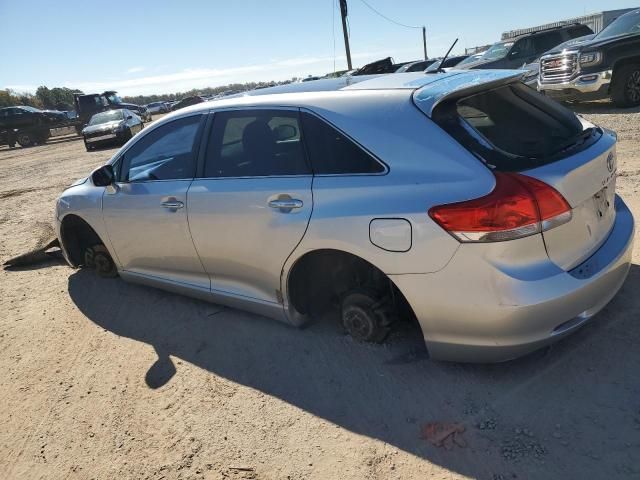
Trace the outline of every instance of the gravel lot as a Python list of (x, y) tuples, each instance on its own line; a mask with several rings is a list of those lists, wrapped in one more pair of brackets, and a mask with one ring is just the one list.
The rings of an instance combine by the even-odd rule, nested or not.
[[(506, 364), (485, 366), (439, 363), (426, 359), (418, 333), (411, 330), (395, 333), (388, 344), (377, 346), (355, 344), (329, 318), (300, 331), (260, 317), (126, 283), (119, 279), (101, 280), (90, 272), (73, 270), (55, 261), (18, 271), (0, 271), (0, 478), (139, 479), (388, 479), (431, 478), (527, 479), (640, 478), (640, 296), (640, 242), (636, 241), (632, 271), (620, 293), (588, 326), (552, 348)], [(115, 150), (87, 153), (78, 137), (69, 137), (28, 149), (0, 147), (0, 262), (31, 249), (49, 233), (55, 198), (69, 184), (109, 158)], [(622, 112), (603, 103), (579, 107), (587, 119), (619, 132), (619, 191), (640, 219), (640, 109)], [(420, 437), (424, 424), (437, 421), (462, 423), (466, 447), (438, 448)]]

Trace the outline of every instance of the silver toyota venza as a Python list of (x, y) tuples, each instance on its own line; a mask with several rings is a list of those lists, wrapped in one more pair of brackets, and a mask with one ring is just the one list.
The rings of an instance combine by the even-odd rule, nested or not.
[(131, 139), (109, 162), (65, 191), (57, 202), (56, 221), (63, 252), (70, 265), (94, 267), (98, 272), (251, 311), (298, 326), (330, 307), (338, 307), (346, 331), (361, 341), (382, 341), (397, 319), (416, 318), (432, 358), (465, 361), (502, 361), (525, 354), (577, 330), (607, 304), (623, 284), (630, 265), (634, 230), (633, 216), (616, 193), (616, 134), (591, 124), (521, 83), (517, 72), (491, 70), (426, 74), (413, 73), (309, 82), (201, 104), (168, 115)]

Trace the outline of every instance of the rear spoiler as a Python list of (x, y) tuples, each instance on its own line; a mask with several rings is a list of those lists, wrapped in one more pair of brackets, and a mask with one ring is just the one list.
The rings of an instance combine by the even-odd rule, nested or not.
[(428, 84), (423, 87), (416, 90), (413, 95), (413, 100), (415, 104), (422, 112), (431, 117), (436, 107), (445, 100), (450, 100), (468, 96), (478, 92), (492, 89), (501, 86), (520, 81), (527, 72), (520, 70), (467, 70), (464, 74), (452, 75)]

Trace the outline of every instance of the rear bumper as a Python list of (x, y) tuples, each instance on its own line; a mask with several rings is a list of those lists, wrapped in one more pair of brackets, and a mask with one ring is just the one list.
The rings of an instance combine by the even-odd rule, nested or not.
[(538, 90), (553, 98), (564, 100), (595, 100), (607, 98), (609, 94), (609, 90), (612, 76), (612, 69), (599, 72), (579, 75), (579, 76), (569, 81), (558, 83), (545, 83), (538, 80)]
[(498, 362), (516, 358), (558, 340), (579, 328), (603, 308), (614, 296), (625, 281), (631, 262), (634, 233), (634, 218), (621, 198), (616, 197), (616, 222), (606, 242), (587, 260), (571, 271), (564, 271), (550, 261), (522, 260), (521, 265), (504, 265), (490, 255), (479, 255), (474, 246), (462, 245), (449, 264), (442, 270), (434, 274), (394, 275), (393, 280), (412, 306), (421, 326), (429, 352), (434, 359), (470, 362)]

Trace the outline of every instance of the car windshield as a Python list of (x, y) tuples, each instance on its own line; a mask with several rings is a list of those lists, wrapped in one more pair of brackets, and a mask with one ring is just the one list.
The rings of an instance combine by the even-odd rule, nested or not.
[(638, 10), (619, 17), (593, 38), (598, 39), (604, 39), (622, 35), (632, 34), (636, 34), (640, 33), (640, 10)]
[(484, 56), (482, 55), (484, 54), (474, 54), (465, 59), (458, 64), (458, 66), (463, 66), (477, 61)]
[(481, 58), (489, 61), (499, 60), (505, 57), (509, 52), (511, 48), (514, 44), (514, 42), (501, 42), (493, 45), (487, 50)]
[(110, 111), (102, 112), (94, 115), (90, 120), (89, 125), (95, 125), (114, 121), (118, 121), (123, 119), (123, 110), (112, 110)]
[(106, 95), (106, 97), (110, 104), (118, 104), (122, 103), (122, 101), (120, 97), (117, 94), (114, 93)]
[(429, 73), (437, 71), (440, 67), (442, 63), (442, 60), (440, 59), (433, 63), (428, 67), (426, 68), (425, 72), (429, 72)]

